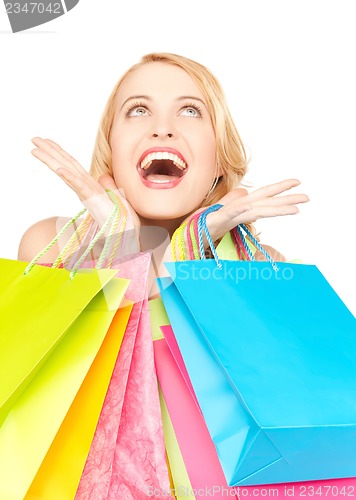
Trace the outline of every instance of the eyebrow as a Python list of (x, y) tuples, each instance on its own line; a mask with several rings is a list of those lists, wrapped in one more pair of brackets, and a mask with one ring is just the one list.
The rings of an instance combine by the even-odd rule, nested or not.
[[(152, 98), (150, 96), (146, 95), (135, 95), (127, 98), (122, 105), (120, 109), (121, 111), (128, 101), (135, 99), (145, 99), (149, 101), (152, 101)], [(181, 96), (176, 99), (177, 102), (180, 101), (188, 99), (194, 100), (198, 100), (199, 101), (206, 107), (206, 104), (203, 99), (200, 98), (196, 96)]]
[(206, 104), (203, 99), (200, 98), (196, 96), (181, 96), (177, 98), (176, 101), (187, 100), (187, 99), (196, 100), (200, 101), (205, 107), (206, 105)]
[(127, 98), (122, 105), (120, 109), (121, 111), (123, 107), (124, 107), (127, 102), (133, 99), (145, 99), (150, 101), (152, 100), (150, 96), (146, 95), (135, 95)]

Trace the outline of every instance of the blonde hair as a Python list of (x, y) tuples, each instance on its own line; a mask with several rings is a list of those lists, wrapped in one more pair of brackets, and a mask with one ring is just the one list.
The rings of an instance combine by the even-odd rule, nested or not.
[(220, 83), (210, 70), (201, 64), (185, 57), (169, 53), (151, 53), (142, 57), (140, 62), (134, 65), (119, 79), (108, 100), (101, 119), (94, 148), (90, 173), (96, 178), (106, 173), (112, 175), (112, 160), (110, 142), (110, 135), (116, 109), (116, 97), (121, 85), (127, 76), (143, 65), (158, 62), (178, 66), (187, 72), (205, 97), (216, 139), (216, 160), (220, 173), (220, 177), (215, 179), (214, 183), (200, 206), (208, 206), (216, 203), (225, 195), (240, 184), (247, 170), (247, 160), (245, 150), (227, 105), (226, 99)]

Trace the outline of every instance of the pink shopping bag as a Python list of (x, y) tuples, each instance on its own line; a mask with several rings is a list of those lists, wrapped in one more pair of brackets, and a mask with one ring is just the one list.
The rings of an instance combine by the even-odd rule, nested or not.
[(156, 375), (154, 365), (151, 331), (147, 305), (147, 292), (146, 287), (150, 258), (150, 254), (142, 254), (132, 259), (112, 264), (112, 268), (119, 268), (118, 276), (127, 276), (131, 281), (125, 297), (135, 302), (109, 387), (89, 454), (76, 495), (76, 500), (91, 499), (130, 499), (141, 500), (149, 498), (152, 490), (165, 492), (169, 490), (169, 479), (166, 461)]
[[(200, 493), (198, 499), (208, 500), (214, 492), (213, 498), (224, 498), (219, 494), (218, 487), (225, 488), (225, 497), (237, 498), (232, 488), (228, 487), (212, 441), (202, 415), (177, 345), (170, 326), (165, 326), (161, 328), (166, 338), (154, 341), (155, 360), (157, 375), (183, 458), (193, 490)], [(168, 336), (170, 340), (169, 346), (167, 340)]]

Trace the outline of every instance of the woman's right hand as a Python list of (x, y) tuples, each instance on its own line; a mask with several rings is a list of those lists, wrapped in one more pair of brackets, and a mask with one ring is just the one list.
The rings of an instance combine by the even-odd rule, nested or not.
[(104, 174), (97, 180), (84, 169), (77, 160), (76, 160), (52, 140), (36, 137), (31, 140), (36, 147), (31, 151), (32, 155), (41, 161), (60, 177), (77, 195), (97, 223), (102, 226), (112, 211), (114, 204), (105, 190), (113, 191), (116, 196), (118, 196), (128, 212), (128, 225), (127, 229), (134, 229), (137, 235), (139, 231), (140, 222), (137, 215), (118, 188), (113, 178), (108, 174)]

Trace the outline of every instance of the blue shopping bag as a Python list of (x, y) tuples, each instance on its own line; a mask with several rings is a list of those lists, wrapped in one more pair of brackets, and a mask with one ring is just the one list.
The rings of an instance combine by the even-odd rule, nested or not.
[(199, 402), (229, 485), (253, 485), (351, 477), (356, 476), (356, 320), (315, 265), (278, 263), (278, 272), (267, 262), (235, 261), (220, 261), (220, 269), (214, 260), (171, 262), (166, 264), (172, 278), (160, 278), (159, 283), (161, 295)]

